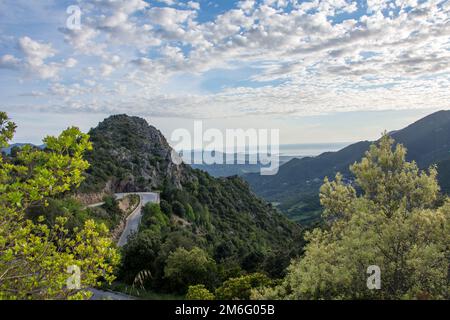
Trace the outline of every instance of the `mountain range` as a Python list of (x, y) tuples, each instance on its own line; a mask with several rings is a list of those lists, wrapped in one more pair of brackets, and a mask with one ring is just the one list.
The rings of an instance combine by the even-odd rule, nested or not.
[(171, 223), (165, 227), (160, 241), (174, 241), (182, 236), (184, 243), (194, 243), (206, 250), (218, 261), (230, 259), (239, 263), (244, 270), (253, 269), (256, 264), (263, 264), (266, 256), (281, 252), (286, 255), (285, 264), (289, 263), (289, 252), (295, 255), (295, 251), (301, 248), (301, 228), (252, 192), (246, 182), (239, 177), (215, 178), (203, 171), (194, 169), (173, 159), (176, 154), (169, 145), (161, 132), (141, 118), (124, 115), (117, 115), (107, 118), (89, 132), (90, 138), (93, 144), (93, 150), (87, 154), (87, 159), (91, 165), (87, 172), (85, 181), (80, 188), (80, 197), (87, 197), (93, 202), (98, 201), (95, 196), (101, 197), (107, 194), (125, 192), (143, 192), (147, 191), (160, 192), (161, 198), (161, 207), (171, 218)]
[[(290, 218), (303, 224), (309, 224), (318, 220), (321, 210), (319, 199), (319, 189), (325, 177), (333, 178), (337, 172), (341, 172), (346, 179), (352, 180), (349, 168), (353, 163), (360, 160), (374, 141), (360, 141), (342, 149), (336, 152), (326, 152), (316, 157), (307, 157), (299, 159), (294, 159), (281, 166), (277, 175), (271, 176), (263, 176), (253, 173), (243, 176), (249, 183), (253, 191), (267, 200), (273, 203)], [(420, 168), (424, 169), (432, 165), (437, 165), (442, 192), (450, 193), (450, 111), (439, 111), (423, 118), (403, 129), (389, 133), (395, 141), (402, 144), (408, 149), (407, 160), (416, 162)]]
[(16, 144), (12, 144), (7, 147), (3, 148), (0, 150), (1, 152), (7, 154), (5, 155), (10, 155), (13, 150), (16, 149), (18, 150), (19, 149), (27, 145), (29, 145), (33, 147), (36, 147), (40, 149), (44, 149), (45, 147), (45, 145), (44, 144), (40, 145), (36, 145), (29, 143), (14, 143)]
[[(234, 154), (223, 154), (219, 153), (219, 159), (227, 159), (227, 157), (231, 157), (237, 160), (231, 164), (224, 163), (220, 164), (219, 163), (213, 164), (193, 164), (191, 165), (193, 168), (202, 170), (207, 172), (211, 175), (215, 177), (226, 177), (236, 175), (240, 176), (244, 175), (248, 173), (259, 173), (263, 167), (269, 167), (266, 165), (264, 165), (259, 162), (255, 164), (250, 163), (248, 155)], [(279, 165), (282, 165), (297, 157), (295, 156), (287, 156), (279, 155)], [(243, 164), (238, 164), (237, 159), (242, 159)]]

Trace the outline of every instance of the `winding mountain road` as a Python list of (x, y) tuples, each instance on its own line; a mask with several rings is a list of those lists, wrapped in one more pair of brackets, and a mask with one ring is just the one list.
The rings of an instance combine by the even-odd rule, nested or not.
[[(119, 193), (115, 194), (117, 200), (123, 199), (125, 197), (129, 195), (137, 195), (140, 197), (140, 201), (136, 209), (127, 217), (126, 221), (126, 225), (119, 239), (118, 244), (119, 247), (123, 247), (127, 242), (129, 237), (132, 233), (137, 232), (142, 218), (143, 212), (143, 207), (148, 203), (159, 203), (160, 199), (158, 193), (145, 192), (143, 193)], [(93, 294), (90, 300), (132, 300), (137, 298), (128, 295), (117, 292), (109, 291), (104, 291), (96, 289), (89, 289)], [(97, 203), (87, 207), (93, 207), (100, 206), (104, 203)]]
[(143, 212), (142, 213), (142, 208), (148, 203), (159, 203), (159, 193), (118, 193), (120, 194), (115, 194), (117, 199), (121, 199), (129, 195), (138, 195), (140, 198), (140, 202), (136, 209), (127, 217), (125, 229), (122, 233), (118, 242), (118, 247), (123, 247), (127, 242), (129, 237), (133, 232), (137, 232), (141, 221)]

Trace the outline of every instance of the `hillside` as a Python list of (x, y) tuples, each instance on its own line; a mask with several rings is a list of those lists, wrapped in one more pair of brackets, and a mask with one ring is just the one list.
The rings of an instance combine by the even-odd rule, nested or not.
[(137, 117), (131, 117), (124, 115), (116, 115), (110, 117), (91, 130), (89, 134), (94, 147), (93, 151), (87, 154), (87, 159), (91, 165), (85, 182), (82, 186), (82, 190), (86, 192), (97, 192), (101, 191), (110, 192), (141, 192), (161, 189), (166, 181), (179, 187), (193, 177), (188, 174), (188, 169), (185, 165), (177, 166), (172, 162), (171, 149), (163, 135), (156, 128), (149, 126), (145, 120)]
[[(116, 115), (108, 118), (89, 132), (94, 149), (86, 156), (92, 167), (88, 168), (86, 180), (80, 188), (85, 195), (100, 194), (116, 192), (161, 191), (161, 207), (144, 220), (151, 223), (144, 223), (143, 229), (157, 231), (157, 236), (162, 245), (171, 246), (175, 240), (178, 246), (190, 248), (195, 244), (205, 250), (219, 262), (225, 260), (232, 260), (245, 270), (261, 269), (269, 256), (282, 252), (286, 255), (285, 264), (289, 262), (290, 252), (294, 256), (301, 246), (301, 231), (299, 227), (251, 192), (247, 183), (239, 177), (221, 178), (214, 178), (205, 172), (193, 169), (185, 164), (178, 165), (172, 161), (172, 150), (164, 137), (156, 128), (149, 126), (145, 120), (124, 115)], [(160, 215), (160, 208), (165, 216)], [(155, 272), (162, 272), (161, 268)]]
[[(317, 220), (321, 211), (319, 202), (318, 193), (324, 177), (333, 177), (338, 172), (342, 172), (347, 179), (350, 179), (348, 167), (361, 158), (370, 145), (370, 141), (361, 141), (336, 152), (328, 152), (312, 158), (295, 159), (280, 167), (279, 173), (274, 176), (261, 176), (257, 174), (249, 174), (244, 176), (256, 193), (267, 200), (278, 204), (279, 208), (292, 219), (307, 224)], [(450, 111), (439, 111), (420, 120), (403, 129), (390, 133), (396, 142), (404, 144), (408, 150), (407, 161), (415, 160), (422, 169), (434, 164), (439, 164), (438, 167), (441, 185), (444, 191), (449, 192), (448, 172), (450, 155)]]

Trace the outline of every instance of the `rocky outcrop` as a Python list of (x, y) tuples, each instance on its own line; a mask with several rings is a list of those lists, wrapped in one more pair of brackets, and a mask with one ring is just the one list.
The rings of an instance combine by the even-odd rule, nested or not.
[(87, 160), (91, 163), (91, 167), (87, 172), (87, 178), (82, 187), (83, 192), (102, 192), (106, 193), (129, 192), (145, 192), (161, 189), (166, 182), (181, 189), (184, 184), (195, 178), (189, 172), (191, 167), (172, 161), (172, 149), (161, 132), (147, 123), (144, 119), (122, 115), (115, 115), (106, 119), (89, 132), (94, 148), (87, 156)]

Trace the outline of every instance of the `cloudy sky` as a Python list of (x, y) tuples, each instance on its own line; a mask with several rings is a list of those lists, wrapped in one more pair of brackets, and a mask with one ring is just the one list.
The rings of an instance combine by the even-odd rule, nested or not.
[[(353, 141), (377, 138), (382, 131), (397, 129), (433, 111), (450, 108), (450, 1), (397, 0), (393, 1), (369, 0), (365, 1), (333, 0), (326, 1), (268, 0), (253, 1), (209, 0), (186, 1), (172, 0), (0, 0), (0, 109), (8, 112), (19, 125), (16, 141), (38, 142), (46, 134), (54, 134), (72, 124), (87, 130), (109, 114), (126, 113), (144, 117), (168, 135), (176, 128), (190, 128), (193, 119), (204, 119), (207, 127), (230, 128), (235, 127), (280, 128), (282, 143)], [(80, 28), (66, 9), (74, 4), (81, 9)]]

